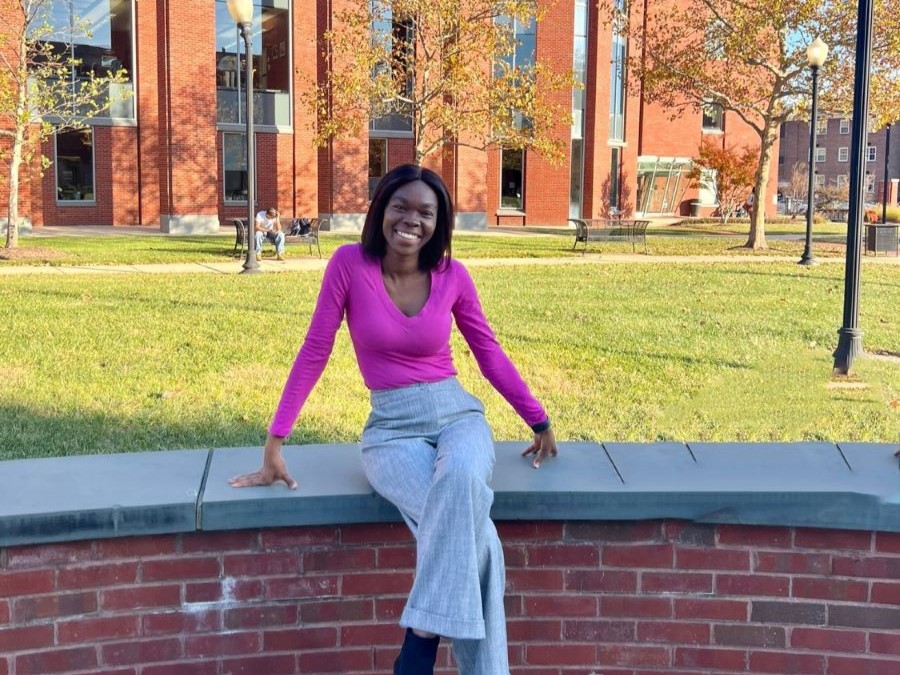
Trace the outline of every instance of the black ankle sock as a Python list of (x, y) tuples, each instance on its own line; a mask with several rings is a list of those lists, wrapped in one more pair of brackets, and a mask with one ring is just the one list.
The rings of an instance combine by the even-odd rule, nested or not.
[(434, 666), (440, 637), (436, 635), (432, 638), (424, 638), (415, 634), (411, 628), (407, 628), (402, 649), (394, 664), (394, 675), (433, 675)]

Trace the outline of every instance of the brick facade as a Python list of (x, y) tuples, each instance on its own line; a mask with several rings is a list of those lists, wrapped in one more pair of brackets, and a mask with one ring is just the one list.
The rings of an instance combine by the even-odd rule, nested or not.
[[(229, 218), (246, 216), (247, 207), (224, 200), (223, 133), (233, 128), (217, 123), (215, 2), (198, 5), (170, 0), (134, 2), (136, 117), (133, 124), (95, 128), (94, 148), (95, 202), (57, 204), (55, 166), (23, 191), (22, 212), (37, 225), (151, 225), (167, 231), (209, 230)], [(321, 38), (349, 0), (322, 0), (291, 4), (292, 129), (256, 130), (257, 201), (259, 209), (275, 203), (287, 215), (328, 215), (337, 226), (359, 227), (368, 203), (368, 136), (342, 137), (323, 150), (312, 147), (312, 113), (299, 94), (313, 80), (323, 81), (326, 66)], [(610, 181), (609, 108), (611, 36), (595, 3), (588, 3), (588, 66), (586, 95), (583, 197), (582, 216), (600, 216)], [(697, 153), (703, 134), (698, 113), (673, 120), (663, 111), (630, 95), (626, 102), (625, 138), (620, 155), (623, 201), (635, 205), (638, 156), (690, 158)], [(459, 147), (447, 150), (433, 161), (450, 185), (461, 213), (475, 226), (499, 222), (500, 153)], [(561, 165), (551, 165), (535, 152), (525, 153), (524, 214), (502, 221), (508, 224), (564, 226), (569, 215), (571, 148), (569, 124), (560, 121), (554, 132), (567, 148)], [(573, 67), (574, 1), (549, 3), (549, 15), (537, 26), (537, 58), (562, 71)], [(759, 142), (740, 121), (727, 115), (723, 138), (729, 145)], [(392, 138), (388, 140), (388, 167), (412, 159), (411, 139)], [(686, 215), (696, 191), (688, 188), (680, 203), (671, 205), (671, 213)], [(570, 106), (571, 91), (560, 92), (558, 102)], [(52, 159), (52, 145), (45, 149)]]
[[(513, 675), (623, 675), (725, 673), (892, 675), (900, 669), (900, 539), (898, 533), (728, 525), (700, 525), (680, 521), (572, 522), (498, 522), (506, 556), (509, 647)], [(0, 674), (211, 675), (219, 673), (388, 673), (403, 636), (396, 623), (413, 578), (415, 554), (412, 538), (403, 524), (327, 526), (110, 539), (0, 549)], [(439, 651), (439, 674), (452, 673), (448, 648)]]

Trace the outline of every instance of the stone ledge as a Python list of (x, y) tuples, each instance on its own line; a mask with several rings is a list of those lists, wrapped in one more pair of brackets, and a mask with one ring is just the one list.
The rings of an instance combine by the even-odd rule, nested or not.
[[(893, 454), (899, 445), (883, 443), (619, 443), (561, 442), (559, 460), (549, 460), (536, 472), (520, 454), (525, 442), (498, 442), (493, 485), (496, 495), (492, 514), (496, 520), (618, 520), (683, 519), (697, 522), (813, 527), (900, 532), (900, 466)], [(400, 521), (397, 511), (372, 491), (363, 474), (356, 444), (285, 446), (285, 459), (301, 487), (293, 492), (282, 486), (233, 490), (226, 478), (258, 467), (260, 448), (231, 448), (86, 456), (0, 462), (0, 547), (27, 544), (138, 535), (289, 526)]]

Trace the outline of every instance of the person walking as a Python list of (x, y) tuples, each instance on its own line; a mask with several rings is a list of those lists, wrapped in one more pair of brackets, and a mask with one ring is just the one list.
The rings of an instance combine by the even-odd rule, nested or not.
[(373, 488), (396, 506), (416, 539), (415, 580), (400, 620), (406, 634), (394, 667), (394, 675), (431, 675), (441, 637), (452, 639), (453, 655), (461, 675), (509, 675), (504, 607), (505, 571), (501, 543), (489, 514), (494, 494), (489, 485), (494, 465), (494, 444), (482, 403), (459, 384), (450, 348), (451, 321), (456, 323), (484, 375), (533, 431), (533, 441), (521, 452), (537, 469), (545, 459), (559, 454), (548, 416), (501, 347), (485, 317), (473, 282), (464, 266), (450, 257), (454, 210), (447, 188), (437, 173), (412, 165), (402, 165), (385, 174), (377, 187), (365, 221), (360, 243), (341, 246), (329, 261), (308, 331), (288, 376), (265, 442), (261, 469), (229, 480), (233, 487), (269, 485), (281, 480), (294, 490), (298, 484), (288, 471), (281, 449), (330, 356), (337, 331), (345, 316), (361, 373), (370, 393), (371, 411), (360, 440), (364, 471)]

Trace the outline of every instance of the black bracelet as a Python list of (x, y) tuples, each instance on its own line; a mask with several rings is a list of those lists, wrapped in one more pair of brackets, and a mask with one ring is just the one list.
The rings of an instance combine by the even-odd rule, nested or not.
[(544, 421), (530, 426), (531, 430), (536, 434), (541, 433), (549, 429), (551, 426), (549, 419), (544, 420)]

